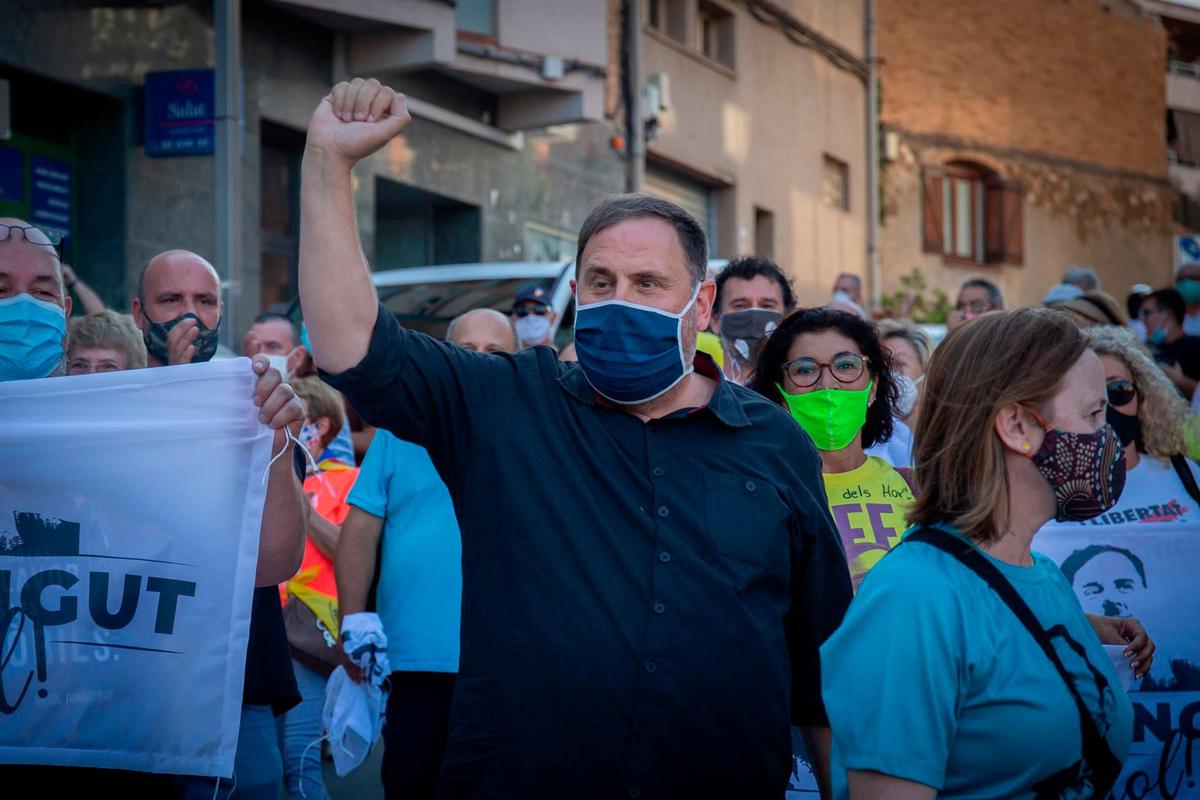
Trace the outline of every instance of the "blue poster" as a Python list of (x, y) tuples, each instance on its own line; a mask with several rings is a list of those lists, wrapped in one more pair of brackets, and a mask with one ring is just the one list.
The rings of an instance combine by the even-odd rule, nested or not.
[(147, 156), (167, 156), (212, 154), (214, 150), (215, 91), (213, 71), (209, 69), (147, 72), (145, 87), (145, 125), (144, 150)]
[(24, 203), (24, 181), (23, 152), (14, 148), (0, 146), (0, 201)]
[(68, 162), (46, 156), (30, 154), (30, 166), (32, 189), (30, 203), (30, 222), (47, 232), (56, 232), (64, 238), (64, 251), (67, 245), (65, 241), (71, 231), (73, 215), (73, 207), (71, 166)]

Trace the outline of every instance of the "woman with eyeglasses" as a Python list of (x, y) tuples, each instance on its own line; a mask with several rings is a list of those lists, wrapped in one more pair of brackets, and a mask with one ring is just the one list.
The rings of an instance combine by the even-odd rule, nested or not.
[[(1097, 522), (1115, 524), (1146, 519), (1192, 526), (1200, 525), (1200, 492), (1197, 488), (1200, 470), (1187, 456), (1186, 432), (1189, 419), (1189, 407), (1131, 330), (1108, 326), (1089, 329), (1083, 332), (1091, 348), (1097, 353), (1104, 368), (1108, 403), (1107, 420), (1118, 435), (1124, 448), (1127, 476), (1124, 490), (1112, 510), (1098, 518)], [(1051, 522), (1045, 530), (1050, 531), (1059, 524)]]
[(871, 323), (855, 315), (827, 308), (800, 309), (784, 319), (763, 345), (750, 387), (787, 409), (813, 440), (822, 460), (824, 481), (830, 509), (844, 544), (855, 588), (866, 574), (898, 541), (906, 526), (905, 516), (913, 497), (907, 478), (881, 458), (867, 455), (865, 449), (892, 436), (897, 388), (890, 361)]
[(1133, 709), (1101, 644), (1125, 644), (1134, 653), (1136, 671), (1148, 669), (1154, 647), (1136, 619), (1088, 619), (1057, 564), (1033, 550), (1033, 537), (1048, 519), (1088, 520), (1109, 510), (1122, 491), (1125, 469), (1122, 446), (1106, 420), (1105, 369), (1074, 322), (1056, 310), (1026, 308), (983, 315), (948, 335), (931, 359), (916, 437), (914, 476), (920, 491), (908, 514), (913, 526), (861, 586), (842, 625), (821, 648), (822, 691), (833, 733), (832, 777), (835, 798), (913, 800), (969, 798), (1102, 798), (1112, 789), (1131, 747)]

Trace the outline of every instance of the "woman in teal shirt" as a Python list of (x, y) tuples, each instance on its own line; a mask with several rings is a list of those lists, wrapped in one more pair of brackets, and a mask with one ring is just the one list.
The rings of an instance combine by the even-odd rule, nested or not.
[[(1067, 798), (1103, 796), (1129, 751), (1133, 711), (1101, 643), (1128, 644), (1137, 672), (1148, 668), (1152, 647), (1136, 620), (1088, 621), (1058, 567), (1032, 549), (1033, 534), (1049, 519), (1087, 519), (1112, 506), (1124, 482), (1123, 452), (1114, 431), (1106, 425), (1104, 369), (1078, 329), (1061, 313), (1038, 308), (981, 316), (953, 333), (938, 349), (929, 368), (925, 403), (916, 434), (915, 482), (922, 490), (908, 517), (916, 528), (868, 574), (842, 626), (822, 648), (822, 686), (833, 734), (833, 785), (838, 798)], [(1016, 615), (1031, 612), (1027, 625)]]

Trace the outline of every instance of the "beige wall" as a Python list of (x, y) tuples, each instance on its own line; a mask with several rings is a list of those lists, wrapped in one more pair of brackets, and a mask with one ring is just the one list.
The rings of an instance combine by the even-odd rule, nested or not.
[[(757, 21), (740, 4), (723, 3), (735, 16), (735, 70), (724, 68), (655, 31), (646, 31), (644, 62), (646, 77), (661, 72), (670, 76), (672, 108), (663, 118), (661, 135), (648, 146), (651, 153), (708, 176), (728, 187), (719, 191), (718, 257), (727, 257), (754, 251), (756, 206), (775, 215), (775, 259), (793, 276), (801, 303), (827, 299), (836, 275), (845, 270), (865, 276), (866, 160), (865, 84), (856, 77), (835, 67), (814, 51), (790, 42), (777, 27)], [(845, 0), (799, 0), (786, 4), (799, 19), (862, 56), (862, 4)], [(821, 172), (824, 153), (849, 164), (850, 210), (836, 210), (820, 203)]]
[(591, 65), (604, 66), (606, 59), (606, 29), (608, 14), (607, 5), (600, 0), (501, 0), (497, 5), (497, 40), (503, 47), (582, 61)]

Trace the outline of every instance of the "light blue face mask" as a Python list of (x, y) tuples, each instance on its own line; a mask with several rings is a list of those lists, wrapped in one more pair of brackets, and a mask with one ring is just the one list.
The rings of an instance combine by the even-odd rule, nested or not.
[(51, 302), (35, 298), (26, 292), (12, 297), (0, 299), (0, 382), (48, 377), (61, 363), (64, 355), (63, 342), (66, 332), (66, 314), (63, 308)]
[(689, 301), (679, 313), (673, 313), (624, 301), (613, 300), (578, 306), (574, 331), (577, 359), (587, 379), (599, 394), (618, 404), (635, 405), (657, 398), (672, 388), (693, 371), (693, 366), (685, 357), (682, 340), (683, 319), (694, 305), (701, 286), (697, 285)]

